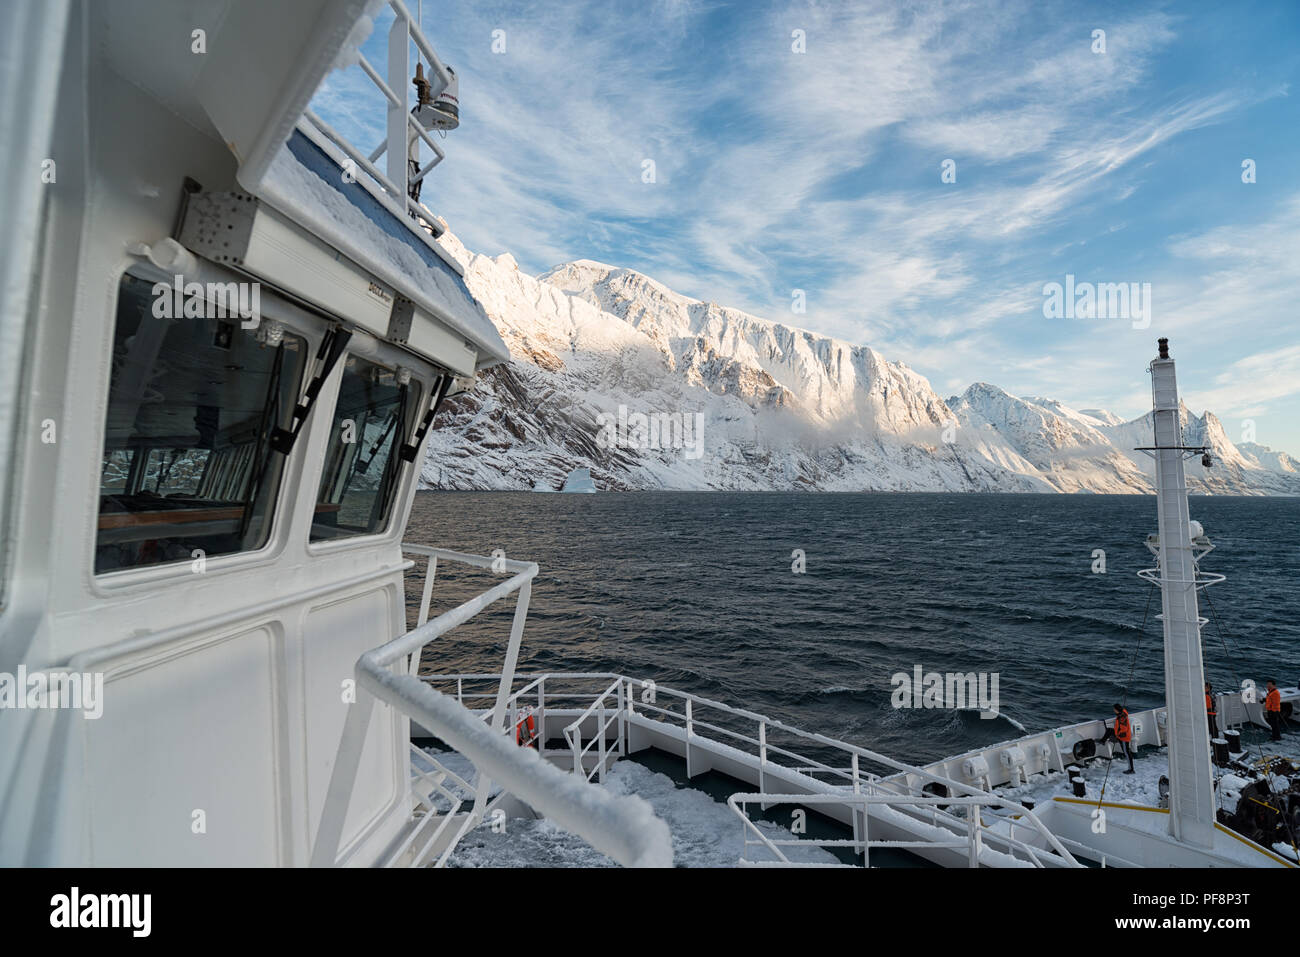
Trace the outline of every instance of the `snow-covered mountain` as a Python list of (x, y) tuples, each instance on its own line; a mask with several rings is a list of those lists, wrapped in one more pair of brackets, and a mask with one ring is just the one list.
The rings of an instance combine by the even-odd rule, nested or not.
[(1152, 486), (1135, 463), (1118, 450), (1107, 435), (1104, 419), (1071, 409), (1054, 400), (1015, 397), (992, 385), (976, 382), (963, 395), (947, 400), (965, 429), (986, 439), (990, 443), (1000, 440), (1022, 458), (1057, 491), (1116, 493), (1152, 490)]
[[(946, 402), (913, 370), (870, 349), (680, 295), (643, 274), (586, 260), (564, 264), (535, 279), (519, 270), (512, 257), (473, 255), (449, 232), (440, 241), (465, 266), (467, 282), (511, 348), (512, 362), (483, 373), (474, 389), (446, 400), (421, 476), (427, 487), (467, 489), (558, 489), (573, 468), (588, 468), (600, 489), (654, 489), (1149, 492), (1150, 468), (1142, 454), (1124, 451), (1150, 442), (1150, 423), (1143, 418), (1129, 424), (1102, 410), (1077, 411), (1045, 398), (1018, 398), (982, 382)], [(1261, 448), (1242, 453), (1226, 439), (1217, 418), (1186, 416), (1189, 443), (1206, 434), (1225, 466), (1201, 476), (1199, 463), (1188, 471), (1194, 487), (1239, 494), (1300, 494), (1300, 471), (1291, 457)]]
[(1252, 442), (1237, 443), (1237, 448), (1246, 459), (1262, 468), (1286, 475), (1300, 475), (1300, 462), (1285, 452), (1275, 451), (1268, 447)]
[[(1264, 465), (1255, 453), (1245, 452), (1228, 438), (1220, 420), (1210, 410), (1198, 417), (1182, 402), (1180, 409), (1184, 445), (1203, 446), (1211, 450), (1212, 466), (1206, 469), (1198, 456), (1189, 457), (1185, 466), (1189, 488), (1195, 491), (1226, 494), (1300, 495), (1300, 471), (1287, 470), (1286, 465), (1295, 466), (1295, 460), (1284, 453), (1274, 453), (1262, 446), (1246, 443), (1251, 447), (1277, 459), (1278, 469)], [(1130, 450), (1137, 446), (1150, 445), (1153, 428), (1151, 413), (1136, 420), (1105, 428), (1113, 443), (1118, 449)], [(1144, 453), (1128, 451), (1128, 455), (1140, 466), (1151, 482), (1154, 477), (1154, 465)]]

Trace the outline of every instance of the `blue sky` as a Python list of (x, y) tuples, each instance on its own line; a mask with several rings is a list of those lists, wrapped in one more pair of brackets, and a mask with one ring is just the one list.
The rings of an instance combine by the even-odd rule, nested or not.
[[(682, 293), (872, 347), (921, 371), (944, 397), (978, 381), (1131, 417), (1150, 408), (1146, 367), (1158, 335), (1170, 337), (1188, 405), (1217, 413), (1235, 442), (1250, 419), (1260, 443), (1300, 454), (1300, 127), (1296, 110), (1300, 61), (1300, 2), (1162, 3), (1007, 2), (779, 3), (427, 2), (424, 32), (460, 77), (461, 128), (448, 136), (446, 161), (431, 175), (422, 197), (475, 252), (508, 252), (530, 273), (585, 257), (640, 270)], [(1136, 330), (1127, 318), (1046, 319), (1043, 286), (1069, 274), (1079, 282), (1151, 283), (1150, 327)], [(382, 99), (357, 68), (332, 73), (314, 104), (327, 119), (368, 147), (382, 136)], [(389, 15), (384, 12), (364, 51), (382, 71)], [(805, 290), (806, 313), (791, 311), (794, 289)], [(1256, 183), (1241, 182), (1245, 159), (1255, 161)], [(955, 162), (956, 182), (940, 181), (946, 159)], [(647, 158), (655, 163), (654, 183), (642, 181)], [(1105, 53), (1093, 52), (1098, 29), (1105, 31)], [(497, 30), (504, 31), (505, 52), (492, 52)], [(805, 52), (793, 52), (795, 30), (803, 31)]]

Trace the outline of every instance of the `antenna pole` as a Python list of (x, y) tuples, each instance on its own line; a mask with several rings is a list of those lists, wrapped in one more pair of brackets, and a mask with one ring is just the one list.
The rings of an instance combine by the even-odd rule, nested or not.
[(1214, 843), (1215, 815), (1207, 720), (1204, 705), (1204, 677), (1196, 580), (1197, 568), (1192, 543), (1181, 434), (1180, 410), (1174, 360), (1169, 356), (1167, 340), (1161, 338), (1159, 356), (1151, 362), (1154, 432), (1159, 544), (1159, 568), (1162, 594), (1170, 790), (1169, 834), (1180, 841), (1209, 848)]

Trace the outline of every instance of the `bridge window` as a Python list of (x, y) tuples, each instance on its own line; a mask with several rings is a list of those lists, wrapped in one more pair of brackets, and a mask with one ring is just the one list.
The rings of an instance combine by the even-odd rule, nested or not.
[(352, 355), (346, 361), (332, 425), (311, 533), (313, 542), (379, 532), (387, 526), (404, 468), (397, 449), (408, 440), (415, 426), (420, 389), (415, 383), (401, 384), (395, 371)]
[(275, 347), (263, 344), (218, 302), (203, 309), (186, 308), (185, 318), (158, 318), (173, 311), (155, 308), (154, 282), (126, 274), (120, 283), (113, 349), (113, 364), (101, 474), (95, 572), (100, 573), (258, 549), (268, 541), (284, 457), (269, 448), (270, 429), (287, 425), (300, 386), (306, 343), (287, 333)]

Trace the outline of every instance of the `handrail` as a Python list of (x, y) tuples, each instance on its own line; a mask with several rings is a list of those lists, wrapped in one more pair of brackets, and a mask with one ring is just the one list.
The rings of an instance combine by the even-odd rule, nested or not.
[[(598, 773), (603, 783), (608, 758), (606, 752), (606, 733), (611, 723), (622, 722), (623, 710), (622, 695), (623, 679), (618, 675), (607, 689), (596, 698), (581, 715), (564, 728), (564, 734), (573, 753), (574, 772), (584, 776), (589, 782), (593, 774)], [(583, 748), (581, 742), (581, 724), (594, 715), (598, 715), (595, 738)], [(582, 763), (586, 754), (594, 744), (598, 744), (598, 761), (592, 772), (584, 774)], [(611, 694), (615, 694), (619, 703), (609, 719), (604, 718), (606, 701)], [(621, 757), (623, 753), (624, 737), (621, 732), (617, 739), (614, 757)]]
[[(994, 832), (984, 833), (976, 809), (995, 803), (994, 796), (987, 794), (954, 798), (930, 795), (877, 794), (857, 793), (851, 795), (738, 793), (728, 797), (728, 806), (741, 819), (746, 830), (752, 830), (764, 845), (776, 855), (781, 863), (792, 863), (779, 848), (789, 846), (838, 846), (851, 847), (863, 854), (865, 863), (872, 847), (908, 849), (935, 848), (968, 848), (970, 865), (978, 867), (980, 846), (985, 839), (992, 839), (1024, 852), (1030, 866), (1045, 868), (1041, 855), (1045, 853), (1009, 835)], [(773, 840), (764, 835), (743, 808), (756, 802), (766, 807), (776, 804), (850, 804), (861, 808), (864, 831), (860, 838), (846, 839), (813, 839)], [(970, 806), (965, 839), (952, 842), (869, 840), (866, 830), (869, 820), (868, 805)], [(746, 848), (755, 842), (746, 838), (744, 842)]]
[[(384, 99), (385, 137), (369, 156), (309, 107), (303, 110), (300, 128), (313, 130), (327, 139), (354, 164), (356, 172), (364, 171), (379, 188), (369, 192), (400, 221), (410, 221), (412, 233), (437, 253), (438, 247), (419, 224), (420, 220), (437, 235), (436, 217), (429, 209), (409, 194), (409, 186), (422, 181), (431, 170), (446, 158), (446, 151), (412, 115), (408, 98), (411, 81), (409, 74), (410, 44), (414, 43), (419, 54), (430, 67), (429, 85), (430, 95), (436, 97), (450, 85), (452, 77), (406, 5), (400, 0), (387, 0), (395, 18), (389, 30), (386, 75), (371, 63), (359, 47), (354, 50), (356, 64)], [(433, 153), (432, 159), (413, 174), (407, 169), (411, 146), (418, 137)], [(375, 162), (386, 152), (390, 153), (386, 172), (379, 169)]]
[[(641, 797), (615, 795), (547, 764), (533, 749), (519, 748), (503, 734), (503, 724), (537, 564), (482, 556), (408, 544), (403, 551), (446, 560), (512, 573), (510, 578), (361, 656), (354, 667), (360, 693), (347, 715), (312, 851), (312, 866), (335, 864), (369, 723), (376, 704), (383, 701), (417, 722), (471, 760), (479, 772), (474, 804), (442, 853), (438, 864), (444, 864), (459, 840), (482, 816), (493, 781), (621, 864), (632, 866), (672, 866), (672, 848), (668, 828)], [(515, 592), (519, 594), (490, 724), (455, 700), (439, 692), (413, 674), (423, 647), (460, 625), (497, 600)], [(441, 835), (458, 808), (458, 803), (416, 855), (418, 861)], [(399, 854), (414, 843), (413, 833), (398, 847)]]
[[(416, 800), (424, 814), (422, 819), (410, 829), (406, 837), (388, 856), (386, 863), (391, 866), (397, 863), (409, 852), (412, 864), (419, 865), (438, 841), (474, 789), (471, 785), (432, 756), (411, 744), (410, 748), (413, 759), (427, 763), (435, 773), (431, 774), (412, 760), (412, 775), (428, 787), (428, 796), (416, 793)], [(414, 849), (416, 840), (421, 837), (430, 822), (437, 822), (419, 849)], [(435, 793), (448, 802), (448, 808), (442, 814), (433, 801)], [(460, 789), (460, 794), (451, 791), (446, 785), (448, 779)]]
[[(911, 791), (892, 791), (901, 784), (877, 774), (859, 772), (859, 766), (862, 759), (923, 780), (943, 785), (951, 797), (928, 803), (955, 804), (954, 798), (961, 795), (978, 797), (988, 806), (1000, 808), (1023, 819), (1022, 824), (1039, 834), (1056, 855), (1069, 865), (1078, 866), (1078, 862), (1070, 851), (1030, 808), (1000, 795), (828, 736), (803, 730), (747, 709), (733, 706), (646, 680), (613, 673), (579, 673), (548, 672), (529, 676), (532, 688), (539, 682), (570, 679), (617, 679), (625, 683), (624, 706), (629, 716), (641, 709), (685, 721), (688, 727), (716, 728), (732, 737), (757, 746), (760, 763), (765, 767), (770, 763), (787, 771), (789, 767), (769, 762), (768, 754), (785, 756), (841, 778), (846, 784), (837, 785), (814, 778), (821, 786), (845, 788), (835, 794), (854, 794), (864, 785), (908, 797)], [(814, 758), (767, 742), (767, 733), (771, 728), (847, 754), (851, 760), (850, 769), (836, 768)], [(758, 722), (760, 736), (753, 738), (704, 722), (690, 712), (692, 704)], [(652, 703), (638, 701), (633, 691), (633, 685), (685, 701), (687, 712), (683, 713)], [(426, 682), (475, 678), (482, 680), (498, 675), (425, 675)], [(604, 692), (597, 692), (592, 697), (593, 706)], [(510, 700), (523, 693), (522, 689), (508, 696)], [(950, 815), (944, 816), (953, 822), (958, 820)]]
[(527, 804), (565, 829), (583, 838), (594, 848), (626, 866), (647, 867), (669, 867), (672, 863), (671, 838), (666, 824), (656, 816), (647, 801), (632, 795), (617, 795), (548, 764), (533, 749), (517, 747), (513, 741), (486, 726), (463, 706), (410, 675), (396, 674), (379, 665), (378, 649), (363, 656), (357, 667), (358, 679), (376, 698), (388, 702), (434, 732), (451, 747), (470, 758), (484, 776), (489, 776)]
[[(951, 795), (954, 789), (968, 795), (989, 795), (989, 803), (1025, 817), (1059, 855), (1072, 864), (1077, 864), (1073, 856), (1031, 810), (1018, 803), (997, 795), (908, 764), (870, 750), (819, 734), (802, 730), (743, 708), (735, 708), (717, 701), (655, 684), (656, 691), (759, 722), (761, 729), (775, 728), (789, 734), (849, 753), (856, 758), (862, 758), (945, 786)], [(870, 774), (867, 779), (879, 786), (884, 784), (882, 778)], [(787, 755), (820, 764), (815, 760), (786, 751)], [(766, 749), (782, 751), (767, 743)], [(835, 769), (824, 766), (828, 770), (842, 773)], [(629, 702), (635, 698), (629, 693)]]

